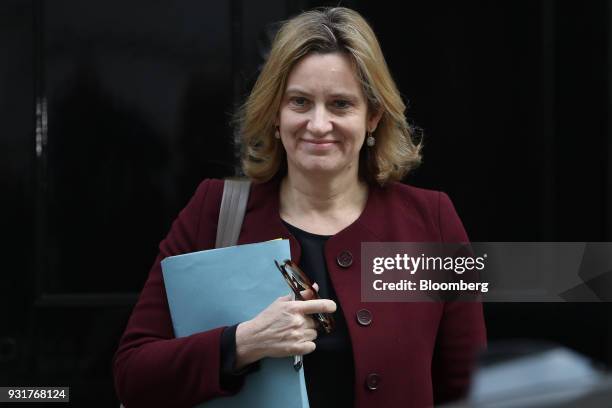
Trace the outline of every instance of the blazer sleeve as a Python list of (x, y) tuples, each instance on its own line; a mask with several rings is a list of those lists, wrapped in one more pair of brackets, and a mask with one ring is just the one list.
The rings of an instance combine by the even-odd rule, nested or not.
[(195, 194), (173, 223), (167, 236), (159, 245), (160, 252), (153, 265), (137, 303), (132, 313), (113, 360), (115, 388), (120, 399), (127, 408), (167, 406), (178, 407), (191, 407), (211, 398), (236, 393), (242, 384), (238, 383), (233, 390), (222, 389), (220, 382), (220, 342), (224, 326), (182, 338), (175, 339), (159, 261), (168, 256), (195, 251), (201, 223), (216, 222), (216, 220), (202, 219), (203, 206), (210, 188), (211, 180), (205, 180), (200, 185)]
[[(486, 347), (486, 332), (481, 302), (469, 302), (446, 302), (438, 331), (432, 365), (432, 378), (434, 390), (435, 405), (465, 397), (469, 389), (471, 375), (478, 352)], [(449, 197), (443, 193), (439, 193), (439, 225), (442, 242), (469, 242), (468, 237)]]

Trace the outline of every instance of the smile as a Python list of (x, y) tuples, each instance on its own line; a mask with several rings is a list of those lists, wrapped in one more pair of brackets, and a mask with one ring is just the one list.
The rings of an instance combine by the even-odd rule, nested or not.
[(330, 147), (337, 143), (336, 141), (322, 140), (305, 140), (303, 139), (302, 141), (309, 145), (314, 147), (315, 148), (325, 148)]

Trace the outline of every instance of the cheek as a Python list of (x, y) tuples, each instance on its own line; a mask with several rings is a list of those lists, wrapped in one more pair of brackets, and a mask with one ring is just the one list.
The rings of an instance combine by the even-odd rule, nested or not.
[(307, 122), (305, 116), (287, 109), (282, 111), (279, 118), (281, 130), (286, 133), (295, 131), (301, 127), (306, 126)]
[(350, 134), (350, 142), (353, 149), (359, 150), (359, 149), (365, 140), (366, 128), (358, 124), (352, 124), (354, 125), (347, 129), (347, 134)]

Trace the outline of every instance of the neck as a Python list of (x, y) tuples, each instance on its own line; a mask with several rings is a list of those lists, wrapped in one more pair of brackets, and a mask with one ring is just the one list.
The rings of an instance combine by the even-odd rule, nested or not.
[(360, 213), (367, 200), (368, 189), (366, 183), (358, 179), (357, 174), (346, 174), (342, 176), (330, 177), (322, 177), (310, 175), (305, 175), (299, 172), (295, 172), (288, 169), (288, 175), (282, 180), (280, 189), (281, 203), (281, 215), (293, 218), (296, 214), (307, 215), (333, 216), (339, 212), (347, 212), (356, 211)]

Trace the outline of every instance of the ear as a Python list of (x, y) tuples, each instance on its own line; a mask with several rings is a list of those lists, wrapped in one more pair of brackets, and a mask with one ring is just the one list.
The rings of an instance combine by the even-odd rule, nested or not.
[(372, 131), (377, 128), (379, 122), (384, 112), (382, 108), (380, 108), (375, 111), (369, 114), (369, 117), (367, 123), (367, 129)]

